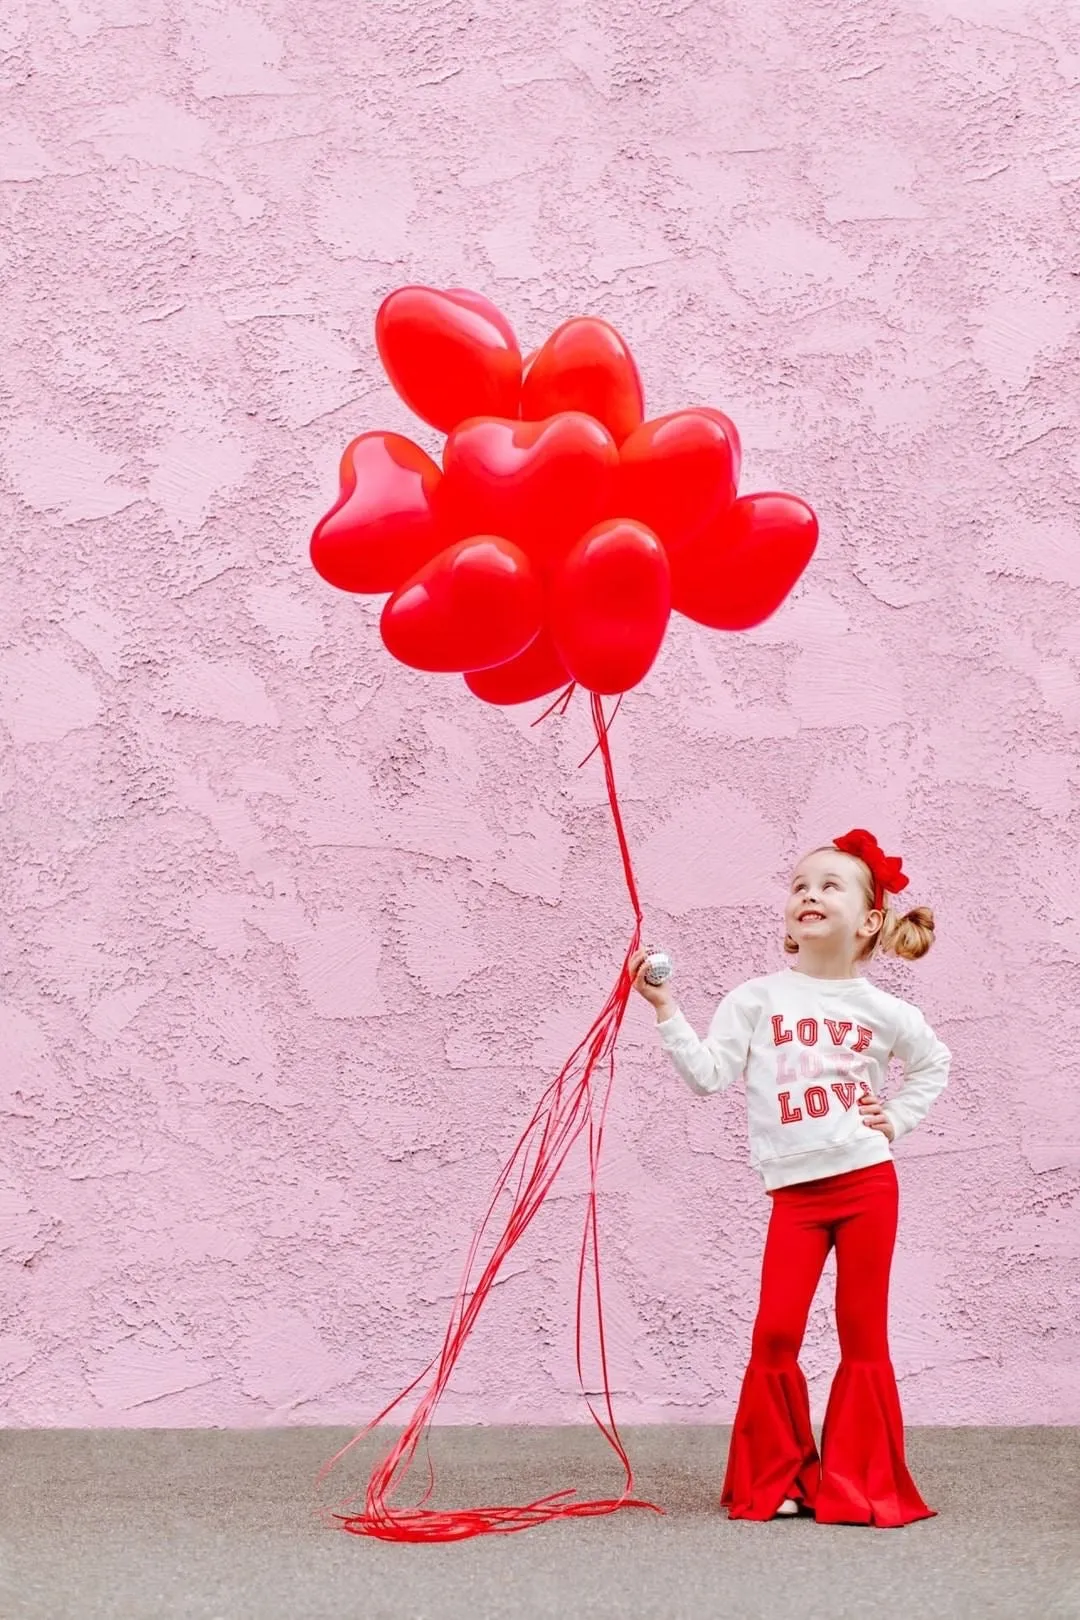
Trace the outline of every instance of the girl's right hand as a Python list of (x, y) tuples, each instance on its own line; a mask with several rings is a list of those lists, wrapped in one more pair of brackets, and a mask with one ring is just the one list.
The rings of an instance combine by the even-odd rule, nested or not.
[(628, 966), (633, 986), (656, 1010), (658, 1023), (664, 1021), (676, 1011), (676, 1004), (667, 984), (652, 985), (645, 978), (645, 970), (648, 954), (645, 949), (640, 949), (631, 956)]

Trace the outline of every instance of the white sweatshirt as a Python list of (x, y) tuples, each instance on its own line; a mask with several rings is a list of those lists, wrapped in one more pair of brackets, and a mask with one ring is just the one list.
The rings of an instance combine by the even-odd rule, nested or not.
[(745, 1073), (751, 1160), (768, 1190), (839, 1174), (888, 1160), (891, 1146), (885, 1134), (864, 1124), (856, 1102), (870, 1091), (879, 1097), (891, 1057), (903, 1061), (904, 1085), (884, 1108), (898, 1138), (919, 1124), (946, 1083), (951, 1055), (914, 1006), (881, 990), (864, 977), (842, 980), (816, 979), (791, 968), (745, 983), (723, 998), (702, 1041), (680, 1010), (657, 1026), (665, 1049), (687, 1084), (699, 1095), (722, 1091)]

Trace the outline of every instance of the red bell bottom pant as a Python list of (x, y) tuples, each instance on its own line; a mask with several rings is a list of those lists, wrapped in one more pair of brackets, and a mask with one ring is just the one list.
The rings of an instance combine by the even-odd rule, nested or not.
[[(735, 1421), (721, 1500), (732, 1518), (770, 1520), (785, 1497), (798, 1501), (821, 1522), (897, 1527), (933, 1515), (916, 1488), (905, 1463), (901, 1409), (887, 1339), (888, 1283), (897, 1225), (898, 1185), (892, 1160), (865, 1169), (775, 1190), (764, 1256), (760, 1303)], [(836, 1310), (841, 1359), (828, 1402), (819, 1457), (811, 1428), (807, 1386), (797, 1362), (813, 1297), (829, 1250), (836, 1246)]]

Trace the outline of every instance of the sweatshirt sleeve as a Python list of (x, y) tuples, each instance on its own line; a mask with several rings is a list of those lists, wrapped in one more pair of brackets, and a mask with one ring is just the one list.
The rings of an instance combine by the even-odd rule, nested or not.
[(753, 1025), (752, 1010), (741, 990), (734, 990), (725, 997), (716, 1010), (705, 1039), (699, 1037), (681, 1010), (657, 1025), (663, 1046), (678, 1072), (692, 1091), (700, 1095), (723, 1091), (742, 1075), (747, 1064)]
[(924, 1119), (932, 1104), (946, 1085), (951, 1059), (950, 1051), (938, 1038), (917, 1009), (909, 1006), (891, 1053), (903, 1062), (905, 1071), (904, 1083), (895, 1097), (882, 1106), (894, 1129), (894, 1139), (898, 1139), (912, 1130)]

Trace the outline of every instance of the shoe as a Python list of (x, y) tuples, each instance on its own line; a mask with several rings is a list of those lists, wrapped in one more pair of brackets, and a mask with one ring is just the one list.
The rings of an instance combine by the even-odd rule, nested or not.
[(791, 1499), (784, 1499), (779, 1506), (774, 1515), (776, 1518), (796, 1516), (799, 1512), (799, 1504), (795, 1501)]

